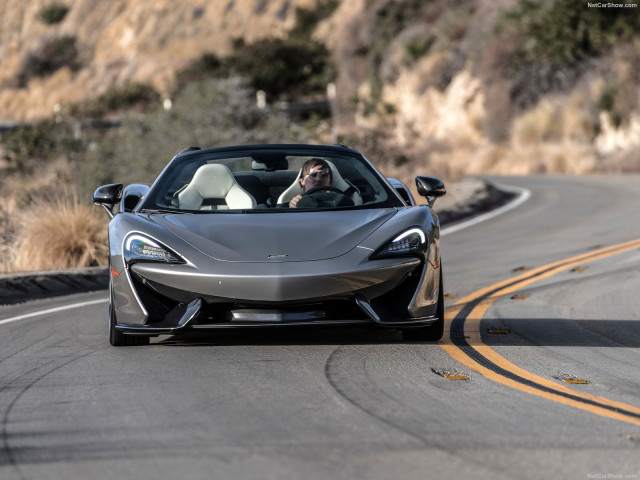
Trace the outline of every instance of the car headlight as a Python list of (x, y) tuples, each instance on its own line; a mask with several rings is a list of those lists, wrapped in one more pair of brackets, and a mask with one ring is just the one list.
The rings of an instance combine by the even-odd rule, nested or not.
[(125, 239), (123, 251), (124, 258), (127, 264), (134, 262), (141, 261), (169, 263), (184, 263), (184, 261), (166, 247), (162, 246), (157, 242), (145, 236), (138, 234), (132, 234)]
[(427, 241), (425, 233), (418, 227), (412, 228), (402, 233), (375, 252), (374, 258), (402, 255), (422, 255), (426, 253), (427, 245)]

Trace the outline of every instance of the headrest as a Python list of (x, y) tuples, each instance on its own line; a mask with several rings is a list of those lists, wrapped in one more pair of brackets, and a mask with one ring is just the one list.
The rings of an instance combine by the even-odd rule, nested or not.
[(251, 208), (255, 207), (256, 203), (252, 196), (238, 185), (229, 168), (221, 164), (205, 164), (198, 169), (190, 183), (184, 189), (178, 193), (179, 204), (181, 208), (194, 209), (201, 209), (205, 200), (218, 199), (224, 201), (222, 207), (217, 208), (228, 208), (232, 209), (243, 208)]

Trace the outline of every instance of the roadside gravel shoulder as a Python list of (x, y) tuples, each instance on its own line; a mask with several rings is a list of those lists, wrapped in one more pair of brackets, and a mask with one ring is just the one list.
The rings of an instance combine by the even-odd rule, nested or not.
[[(71, 294), (103, 290), (108, 288), (108, 270), (105, 266), (81, 269), (19, 273), (15, 274), (0, 274), (0, 305), (6, 305), (19, 303), (31, 300)], [(447, 195), (436, 202), (433, 210), (438, 214), (442, 226), (448, 226), (503, 205), (513, 198), (515, 194), (501, 190), (489, 182), (478, 178), (465, 178), (448, 188)]]
[(437, 200), (434, 206), (434, 210), (438, 215), (442, 226), (449, 226), (497, 208), (513, 200), (517, 196), (514, 192), (503, 190), (486, 180), (473, 177), (467, 177), (447, 188), (447, 195)]
[(108, 269), (104, 267), (94, 267), (90, 268), (5, 274), (0, 275), (0, 305), (14, 304), (36, 299), (101, 290), (108, 288)]

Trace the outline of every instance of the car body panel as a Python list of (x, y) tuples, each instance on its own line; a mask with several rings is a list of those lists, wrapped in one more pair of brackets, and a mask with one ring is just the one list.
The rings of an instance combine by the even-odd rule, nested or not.
[[(244, 327), (267, 327), (291, 325), (324, 325), (365, 324), (389, 327), (425, 326), (438, 321), (438, 306), (442, 296), (439, 222), (429, 205), (409, 206), (398, 193), (399, 182), (391, 178), (391, 184), (358, 152), (343, 147), (269, 145), (265, 146), (245, 146), (189, 152), (176, 156), (142, 198), (139, 204), (114, 213), (109, 225), (111, 305), (117, 331), (132, 335), (174, 334), (190, 330)], [(249, 189), (273, 185), (263, 180), (286, 177), (276, 169), (268, 170), (268, 160), (282, 153), (309, 157), (325, 155), (336, 163), (345, 179), (357, 181), (363, 200), (362, 205), (281, 211), (261, 204), (253, 209), (218, 212), (178, 211), (174, 200), (180, 192), (181, 162), (188, 162), (190, 174), (211, 154), (216, 162), (222, 153), (229, 152), (244, 159), (245, 151), (254, 158), (252, 168), (263, 165), (263, 151), (267, 170), (232, 172)], [(127, 256), (131, 236), (143, 238), (169, 256), (158, 261)], [(410, 231), (420, 231), (423, 243), (414, 253), (396, 255), (383, 250)], [(94, 200), (114, 212), (104, 192), (116, 192), (110, 185)], [(255, 198), (263, 199), (274, 192), (251, 190)], [(121, 198), (113, 193), (113, 203)]]
[(214, 259), (232, 262), (288, 262), (322, 260), (343, 255), (353, 248), (398, 212), (394, 209), (342, 211), (328, 211), (316, 212), (312, 217), (305, 212), (298, 212), (294, 214), (272, 213), (256, 213), (248, 220), (247, 214), (203, 215), (154, 215), (153, 220), (183, 239), (193, 247)]

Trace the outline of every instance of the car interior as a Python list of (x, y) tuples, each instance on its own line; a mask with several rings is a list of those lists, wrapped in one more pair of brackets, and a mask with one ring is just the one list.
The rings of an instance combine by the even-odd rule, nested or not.
[[(247, 210), (277, 208), (286, 208), (293, 197), (304, 192), (299, 182), (302, 171), (302, 165), (311, 156), (279, 155), (261, 155), (226, 158), (197, 159), (171, 171), (164, 180), (156, 198), (163, 199), (156, 202), (156, 207), (163, 208), (173, 207), (181, 210), (200, 211)], [(334, 158), (320, 157), (328, 163), (332, 171), (332, 184), (334, 195), (342, 194), (349, 199), (334, 206), (353, 206), (373, 204), (387, 200), (388, 194), (376, 176), (363, 164), (350, 158)], [(329, 189), (325, 196), (332, 195)]]

